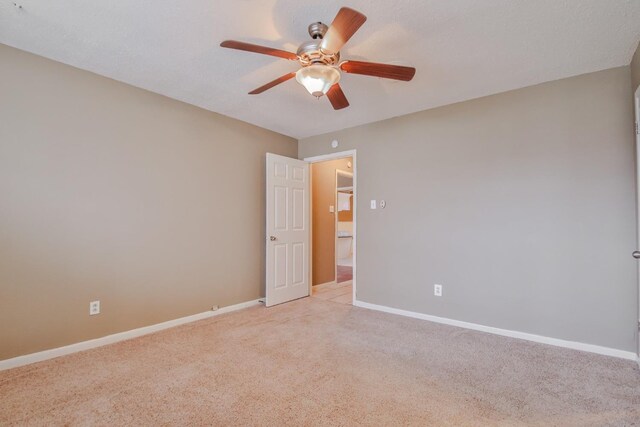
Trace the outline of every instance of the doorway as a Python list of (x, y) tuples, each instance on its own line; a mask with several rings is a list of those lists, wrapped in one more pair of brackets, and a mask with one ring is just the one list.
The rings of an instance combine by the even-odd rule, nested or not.
[(328, 155), (303, 159), (310, 163), (311, 195), (311, 255), (310, 260), (311, 272), (309, 293), (312, 297), (343, 304), (353, 304), (356, 293), (356, 218), (357, 202), (355, 150)]

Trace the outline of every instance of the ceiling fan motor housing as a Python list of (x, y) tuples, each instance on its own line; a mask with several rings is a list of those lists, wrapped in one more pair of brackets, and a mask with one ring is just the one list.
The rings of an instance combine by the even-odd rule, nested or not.
[(328, 26), (321, 22), (317, 22), (310, 24), (308, 27), (308, 31), (310, 35), (314, 40), (323, 38), (328, 29)]
[(320, 44), (329, 27), (321, 22), (316, 22), (309, 25), (308, 29), (309, 33), (313, 40), (302, 43), (298, 48), (297, 52), (301, 65), (306, 66), (316, 63), (319, 63), (329, 65), (336, 65), (339, 61), (340, 56), (339, 52), (333, 53), (326, 53), (320, 50)]

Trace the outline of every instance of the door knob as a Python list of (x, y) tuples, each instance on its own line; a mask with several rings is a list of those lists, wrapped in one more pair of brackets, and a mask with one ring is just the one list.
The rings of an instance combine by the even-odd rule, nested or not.
[[(274, 241), (278, 239), (274, 236), (270, 236), (270, 241)], [(640, 252), (638, 252), (638, 256), (640, 257)]]
[(637, 251), (637, 250), (633, 252), (632, 255), (635, 259), (640, 259), (640, 251)]

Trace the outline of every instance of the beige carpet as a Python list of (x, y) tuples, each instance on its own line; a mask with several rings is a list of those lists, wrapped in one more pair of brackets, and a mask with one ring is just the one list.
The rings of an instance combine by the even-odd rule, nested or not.
[(318, 299), (308, 298), (268, 309), (256, 307), (194, 323), (144, 337), (0, 373), (0, 425), (346, 425), (501, 425), (612, 426), (640, 425), (640, 374), (634, 362), (536, 344), (377, 312)]

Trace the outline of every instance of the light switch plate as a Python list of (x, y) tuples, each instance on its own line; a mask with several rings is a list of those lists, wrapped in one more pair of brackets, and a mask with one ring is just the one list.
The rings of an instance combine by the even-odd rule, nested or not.
[(330, 205), (329, 210), (330, 213), (334, 213), (335, 211), (334, 205)]
[(371, 200), (370, 203), (370, 208), (372, 209), (376, 209), (377, 205), (376, 207), (376, 200)]

